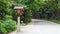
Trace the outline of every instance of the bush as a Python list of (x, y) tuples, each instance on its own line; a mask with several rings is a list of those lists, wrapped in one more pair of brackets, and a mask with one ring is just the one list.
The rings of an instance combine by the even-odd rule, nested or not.
[(23, 19), (24, 23), (28, 23), (32, 21), (32, 12), (28, 9), (24, 11), (24, 15), (23, 16), (24, 18)]
[(48, 20), (51, 21), (55, 23), (60, 24), (60, 20), (56, 19), (54, 19), (50, 20), (52, 19)]
[(10, 32), (15, 30), (16, 26), (16, 22), (10, 19), (8, 20), (4, 20), (6, 21), (0, 20), (0, 34), (6, 34)]

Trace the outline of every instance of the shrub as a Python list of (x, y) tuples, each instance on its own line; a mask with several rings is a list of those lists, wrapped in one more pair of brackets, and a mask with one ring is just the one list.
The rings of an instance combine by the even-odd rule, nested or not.
[(24, 18), (23, 19), (24, 23), (28, 23), (32, 21), (32, 13), (29, 9), (24, 11), (24, 16), (23, 14)]
[(6, 21), (0, 20), (0, 34), (6, 34), (10, 32), (15, 30), (16, 26), (16, 22), (10, 19), (8, 20), (4, 20)]

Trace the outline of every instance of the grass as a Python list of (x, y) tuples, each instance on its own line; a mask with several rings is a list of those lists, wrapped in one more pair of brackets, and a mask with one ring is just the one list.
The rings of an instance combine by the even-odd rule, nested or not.
[(24, 23), (19, 24), (22, 26), (23, 26), (27, 25)]
[(54, 22), (56, 22), (54, 23), (60, 24), (60, 20), (52, 19), (48, 20)]

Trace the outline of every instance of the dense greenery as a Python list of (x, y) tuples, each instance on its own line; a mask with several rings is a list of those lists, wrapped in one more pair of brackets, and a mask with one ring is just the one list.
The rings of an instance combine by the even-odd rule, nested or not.
[[(9, 32), (14, 31), (16, 27), (16, 23), (17, 19), (16, 12), (13, 8), (12, 5), (22, 6), (20, 5), (27, 7), (24, 11), (22, 15), (21, 16), (21, 21), (25, 22), (22, 24), (29, 22), (31, 22), (31, 9), (30, 11), (29, 8), (26, 4), (25, 6), (25, 3), (19, 3), (23, 1), (18, 2), (20, 1), (14, 0), (0, 0), (0, 34), (8, 34)], [(28, 2), (28, 1), (27, 0), (27, 2)], [(27, 8), (28, 8), (28, 9), (27, 9)]]
[(17, 3), (14, 5), (20, 6), (24, 6), (25, 9), (24, 10), (21, 16), (21, 21), (23, 21), (25, 23), (31, 22), (32, 12), (29, 6), (29, 5), (32, 0), (13, 0)]
[[(60, 11), (60, 0), (0, 0), (0, 33), (3, 34), (7, 34), (9, 32), (14, 30), (15, 28), (17, 19), (16, 12), (13, 8), (14, 6), (12, 5), (23, 6), (24, 6), (24, 10), (21, 16), (21, 21), (23, 21), (23, 23), (27, 23), (31, 22), (32, 17), (33, 18), (42, 19), (51, 19), (60, 20), (60, 13), (59, 15)], [(8, 25), (8, 26), (7, 27), (7, 25)]]
[[(38, 19), (42, 18), (47, 19), (60, 19), (59, 16), (59, 12), (60, 14), (59, 9), (59, 4), (58, 0), (25, 0), (27, 1), (23, 0), (17, 0), (19, 1), (15, 0), (15, 3), (16, 1), (18, 5), (22, 5), (25, 6), (25, 10), (26, 10), (27, 7), (27, 10), (30, 10), (27, 12), (32, 11), (30, 14), (32, 13), (32, 17), (34, 18), (38, 18)], [(26, 12), (27, 11), (25, 11), (25, 12)], [(30, 15), (30, 17), (31, 17), (31, 16)], [(26, 18), (26, 17), (25, 16), (25, 18)], [(28, 18), (28, 17), (27, 16), (27, 18)]]
[(10, 0), (0, 0), (0, 34), (8, 34), (8, 32), (14, 31), (16, 27), (16, 21), (12, 20), (12, 15), (11, 15), (13, 10), (9, 7), (14, 3), (10, 2)]
[[(52, 19), (50, 18), (55, 19), (59, 19), (59, 10), (58, 5), (58, 1), (54, 0), (35, 0), (31, 5), (30, 3), (30, 7), (33, 11), (33, 17), (36, 18), (43, 18)], [(35, 14), (35, 15), (34, 16), (34, 14)]]
[(6, 34), (10, 32), (15, 30), (16, 28), (16, 21), (12, 20), (12, 17), (7, 15), (6, 15), (4, 20), (0, 20), (0, 34)]
[(16, 26), (16, 22), (12, 20), (4, 20), (6, 21), (0, 20), (0, 34), (6, 34), (15, 30)]

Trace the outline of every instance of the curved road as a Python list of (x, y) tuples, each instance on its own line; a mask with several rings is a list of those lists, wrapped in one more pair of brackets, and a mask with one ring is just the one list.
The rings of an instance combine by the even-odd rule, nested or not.
[(14, 33), (17, 34), (60, 34), (60, 25), (49, 21), (43, 20), (33, 19), (31, 23), (30, 23), (26, 26), (21, 26), (20, 29), (21, 27), (21, 32)]
[(59, 24), (52, 22), (45, 20), (33, 19), (32, 18), (32, 22), (28, 24), (33, 25), (59, 25)]

